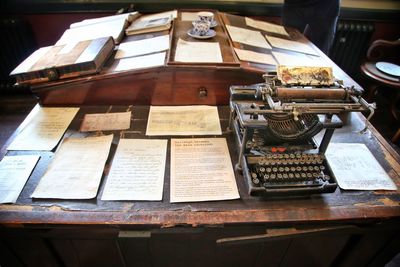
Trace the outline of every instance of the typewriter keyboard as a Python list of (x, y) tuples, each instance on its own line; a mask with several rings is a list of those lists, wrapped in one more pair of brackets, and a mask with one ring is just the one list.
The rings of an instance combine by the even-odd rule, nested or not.
[(250, 178), (253, 186), (268, 189), (280, 188), (313, 187), (325, 185), (331, 181), (331, 173), (327, 165), (326, 160), (324, 155), (320, 154), (290, 153), (279, 153), (275, 154), (271, 154), (261, 157), (254, 157), (248, 160)]

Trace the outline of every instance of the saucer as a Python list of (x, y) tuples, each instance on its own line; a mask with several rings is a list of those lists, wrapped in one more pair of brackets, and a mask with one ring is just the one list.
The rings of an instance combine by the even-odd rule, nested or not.
[(216, 33), (215, 31), (210, 29), (205, 35), (198, 35), (193, 32), (193, 29), (192, 29), (188, 31), (187, 34), (192, 37), (198, 39), (208, 39), (213, 37), (217, 34)]
[(388, 74), (394, 76), (400, 77), (400, 66), (397, 65), (392, 63), (386, 62), (377, 62), (376, 64), (376, 68), (386, 74)]

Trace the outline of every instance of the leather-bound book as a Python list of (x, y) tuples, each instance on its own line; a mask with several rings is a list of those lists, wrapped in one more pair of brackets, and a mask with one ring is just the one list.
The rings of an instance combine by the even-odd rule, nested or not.
[(115, 45), (112, 37), (103, 37), (98, 39), (67, 43), (68, 44), (43, 47), (37, 50), (33, 53), (11, 72), (10, 75), (16, 78), (17, 83), (22, 84), (32, 84), (82, 76), (99, 72), (108, 58), (113, 52)]

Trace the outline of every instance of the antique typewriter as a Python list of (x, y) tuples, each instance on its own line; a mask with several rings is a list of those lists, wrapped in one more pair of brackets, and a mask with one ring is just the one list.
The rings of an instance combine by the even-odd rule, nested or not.
[[(366, 102), (361, 96), (362, 91), (353, 87), (344, 87), (342, 82), (334, 80), (331, 68), (323, 67), (291, 67), (279, 66), (277, 72), (264, 74), (265, 83), (248, 86), (230, 86), (230, 105), (231, 111), (229, 128), (235, 132), (239, 148), (239, 157), (236, 169), (242, 172), (244, 177), (247, 182), (250, 195), (258, 195), (267, 196), (324, 193), (335, 191), (337, 184), (325, 156), (325, 152), (335, 129), (341, 127), (343, 123), (340, 116), (348, 112), (369, 112), (368, 119), (373, 115), (375, 106)], [(322, 141), (317, 144), (315, 136), (324, 129)]]

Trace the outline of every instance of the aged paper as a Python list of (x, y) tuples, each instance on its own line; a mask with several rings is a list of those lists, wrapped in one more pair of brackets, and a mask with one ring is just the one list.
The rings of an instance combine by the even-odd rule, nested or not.
[(267, 22), (254, 20), (250, 18), (246, 17), (245, 19), (246, 23), (247, 26), (261, 30), (272, 33), (274, 33), (288, 37), (289, 37), (289, 35), (283, 26)]
[(59, 149), (56, 153), (52, 162), (33, 193), (31, 198), (79, 199), (90, 199), (96, 197), (104, 166), (108, 156), (113, 137), (113, 134), (104, 136), (81, 138), (66, 138), (61, 145)]
[(272, 55), (255, 52), (247, 50), (245, 50), (234, 48), (235, 51), (239, 59), (243, 61), (247, 61), (252, 62), (264, 64), (274, 65), (278, 65), (277, 64), (275, 60)]
[(229, 25), (226, 25), (227, 29), (232, 40), (232, 41), (241, 43), (246, 44), (252, 46), (259, 47), (267, 49), (272, 49), (272, 48), (260, 32), (237, 27)]
[(394, 183), (369, 150), (364, 144), (332, 143), (328, 146), (327, 155), (328, 162), (334, 174), (340, 188), (344, 189), (363, 190), (397, 190), (396, 186)]
[(182, 12), (181, 15), (181, 20), (184, 21), (194, 21), (199, 19), (198, 13), (200, 12)]
[(120, 71), (133, 70), (162, 66), (164, 65), (166, 52), (162, 52), (160, 53), (152, 54), (148, 55), (135, 57), (125, 58), (120, 59), (117, 66), (116, 65), (115, 71)]
[(326, 63), (323, 58), (305, 54), (296, 53), (296, 55), (290, 54), (289, 53), (275, 52), (273, 50), (272, 54), (278, 63), (279, 65), (290, 66), (306, 66), (315, 67), (330, 66), (330, 64)]
[(239, 196), (228, 148), (225, 138), (211, 138), (209, 139), (200, 138), (196, 139), (171, 139), (171, 158), (170, 181), (171, 185), (170, 190), (170, 202), (190, 202), (220, 200), (235, 199), (239, 198)]
[(169, 45), (170, 43), (169, 39), (169, 35), (160, 36), (141, 40), (122, 43), (119, 46), (116, 54), (115, 59), (130, 57), (164, 51), (169, 49)]
[(219, 43), (217, 42), (190, 42), (180, 39), (179, 38), (177, 45), (175, 55), (175, 61), (182, 62), (187, 62), (208, 63), (222, 63), (223, 61)]
[(131, 116), (131, 112), (118, 112), (114, 113), (90, 114), (85, 114), (83, 121), (81, 125), (80, 131), (84, 132), (91, 131), (101, 131), (118, 130), (122, 130), (129, 129), (130, 127)]
[(222, 135), (219, 119), (217, 107), (198, 105), (200, 106), (151, 106), (149, 114), (146, 132), (146, 135), (152, 136), (159, 135)]
[(57, 144), (79, 109), (80, 108), (43, 108), (38, 105), (36, 105), (21, 125), (23, 129), (9, 146), (6, 150), (52, 150)]
[(36, 164), (40, 156), (34, 155), (20, 155), (18, 156), (5, 156), (0, 163), (0, 203), (15, 203), (24, 186)]
[(156, 201), (162, 200), (166, 157), (167, 146), (168, 140), (142, 139), (120, 139), (116, 153), (114, 157), (109, 175), (102, 196), (102, 200), (151, 200)]
[(266, 35), (266, 37), (269, 43), (274, 47), (297, 52), (314, 55), (319, 56), (319, 55), (310, 45), (303, 43), (275, 37), (270, 36)]

